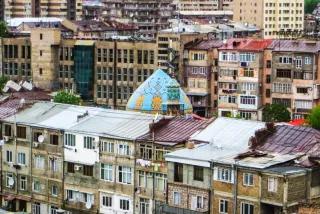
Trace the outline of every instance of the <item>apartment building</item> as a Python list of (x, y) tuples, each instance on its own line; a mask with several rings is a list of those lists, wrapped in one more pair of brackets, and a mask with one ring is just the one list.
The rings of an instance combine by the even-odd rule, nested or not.
[(202, 116), (207, 117), (212, 114), (217, 107), (218, 96), (218, 87), (217, 83), (218, 73), (218, 63), (219, 57), (218, 50), (224, 43), (220, 40), (213, 39), (209, 40), (197, 40), (186, 44), (184, 49), (184, 72), (183, 70), (184, 76), (185, 90), (192, 104), (194, 112), (198, 115)]
[[(233, 155), (246, 150), (249, 139), (256, 130), (264, 127), (264, 123), (260, 122), (225, 118), (218, 118), (203, 130), (192, 136), (189, 140), (190, 147), (169, 153), (164, 157), (168, 164), (168, 169), (171, 173), (168, 174), (168, 195), (167, 204), (162, 208), (164, 213), (178, 213), (182, 212), (189, 213), (232, 213), (232, 207), (224, 211), (219, 210), (219, 206), (216, 206), (215, 199), (221, 194), (221, 190), (226, 191), (232, 191), (232, 189), (225, 186), (220, 189), (215, 185), (214, 180), (216, 176), (216, 171), (212, 169), (217, 166), (215, 162), (224, 161), (224, 155), (227, 159)], [(203, 144), (196, 145), (198, 142)]]
[(41, 0), (37, 1), (25, 0), (3, 0), (3, 16), (5, 20), (13, 18), (30, 17), (51, 17), (66, 18), (72, 20), (80, 20), (82, 16), (82, 0), (58, 0), (53, 1), (49, 0)]
[(222, 47), (219, 48), (219, 66), (218, 89), (218, 112), (219, 116), (232, 116), (234, 117), (239, 116), (242, 118), (257, 120), (261, 120), (261, 117), (258, 113), (263, 104), (261, 90), (263, 77), (262, 77), (264, 65), (264, 50), (271, 44), (271, 40), (234, 39), (229, 39)]
[(163, 119), (156, 123), (152, 124), (149, 132), (141, 136), (137, 140), (137, 145), (136, 146), (138, 153), (136, 161), (136, 171), (135, 176), (137, 189), (136, 194), (136, 207), (139, 207), (139, 213), (158, 213), (157, 207), (162, 204), (165, 204), (167, 196), (167, 178), (171, 171), (168, 167), (165, 161), (164, 156), (168, 153), (185, 147), (186, 142), (192, 134), (203, 129), (207, 126), (208, 121), (183, 118), (175, 118), (171, 119)]
[(254, 24), (262, 29), (263, 29), (263, 38), (279, 38), (280, 33), (286, 31), (290, 32), (293, 31), (300, 31), (304, 29), (304, 0), (265, 0), (261, 1), (239, 0), (234, 0), (233, 13), (234, 11), (234, 20)]
[(233, 2), (232, 0), (178, 0), (174, 3), (176, 4), (176, 9), (178, 12), (189, 11), (195, 12), (198, 13), (209, 11), (228, 10), (232, 10), (233, 4), (232, 6)]
[(69, 105), (46, 102), (41, 102), (32, 105), (16, 114), (2, 120), (3, 134), (5, 142), (2, 149), (3, 156), (3, 189), (5, 193), (4, 200), (13, 211), (23, 211), (35, 213), (55, 213), (51, 210), (63, 209), (76, 213), (107, 213), (110, 209), (114, 212), (120, 212), (135, 213), (134, 200), (135, 186), (134, 182), (135, 170), (135, 147), (134, 140), (149, 131), (149, 126), (152, 122), (154, 116), (135, 112), (127, 112)]
[(168, 28), (169, 24), (168, 20), (173, 16), (174, 9), (171, 0), (164, 0), (159, 2), (147, 0), (143, 1), (131, 0), (104, 0), (102, 2), (104, 6), (103, 11), (106, 13), (102, 13), (106, 19), (113, 19), (119, 21), (123, 23), (130, 23), (135, 24), (139, 27), (139, 31), (142, 36), (151, 38), (155, 38), (156, 32), (162, 29)]
[(315, 106), (319, 103), (320, 88), (319, 81), (319, 56), (318, 52), (320, 47), (318, 42), (308, 41), (296, 41), (276, 40), (269, 47), (272, 51), (272, 59), (271, 70), (267, 71), (266, 80), (271, 80), (271, 95), (267, 88), (265, 94), (266, 99), (269, 99), (268, 103), (277, 103), (286, 106), (292, 114), (292, 118), (304, 118), (307, 113)]

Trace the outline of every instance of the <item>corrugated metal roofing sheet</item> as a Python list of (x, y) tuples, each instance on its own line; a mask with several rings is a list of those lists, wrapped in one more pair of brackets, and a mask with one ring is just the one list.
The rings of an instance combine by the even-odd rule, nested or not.
[(315, 41), (297, 40), (273, 40), (271, 44), (270, 44), (268, 48), (274, 50), (272, 51), (277, 51), (282, 52), (280, 51), (287, 52), (296, 52), (313, 53), (317, 53), (320, 49), (320, 42)]

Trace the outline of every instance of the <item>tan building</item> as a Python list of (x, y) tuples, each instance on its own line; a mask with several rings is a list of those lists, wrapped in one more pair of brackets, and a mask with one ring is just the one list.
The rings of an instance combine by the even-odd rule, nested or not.
[(48, 17), (67, 18), (73, 20), (80, 20), (82, 16), (82, 0), (41, 0), (37, 1), (29, 0), (4, 0), (4, 19), (6, 20), (11, 18), (32, 17)]
[(252, 24), (254, 24), (262, 29), (264, 38), (278, 38), (281, 31), (292, 31), (297, 30), (299, 31), (304, 29), (304, 0), (265, 0), (261, 1), (241, 0), (234, 0), (234, 5), (233, 9), (235, 21), (246, 22)]

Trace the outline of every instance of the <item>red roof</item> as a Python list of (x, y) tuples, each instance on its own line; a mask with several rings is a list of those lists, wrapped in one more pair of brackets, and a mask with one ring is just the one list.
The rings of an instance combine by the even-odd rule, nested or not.
[(276, 131), (265, 140), (262, 144), (257, 146), (256, 149), (261, 151), (268, 152), (272, 152), (282, 154), (311, 154), (315, 152), (320, 150), (320, 131), (309, 127), (295, 126), (281, 125), (283, 126), (276, 126)]
[[(205, 128), (208, 124), (208, 120), (196, 120), (192, 118), (173, 118), (173, 119), (166, 121), (168, 122), (163, 123), (163, 125), (156, 128), (155, 127), (154, 135), (156, 143), (159, 142), (169, 143), (169, 144), (173, 145), (186, 142), (194, 133)], [(138, 138), (138, 141), (152, 141), (152, 131), (150, 131), (150, 132)]]
[(305, 122), (305, 120), (303, 119), (294, 119), (296, 120), (291, 120), (293, 121), (289, 122), (290, 125), (297, 126), (302, 126)]
[(185, 49), (194, 50), (208, 50), (214, 48), (218, 48), (222, 46), (223, 45), (223, 41), (216, 39), (211, 39), (207, 40), (202, 40), (194, 41), (190, 42), (185, 45)]
[(270, 39), (228, 39), (225, 44), (221, 47), (218, 49), (223, 50), (228, 50), (247, 51), (262, 51), (267, 48), (271, 43), (272, 45), (272, 40)]

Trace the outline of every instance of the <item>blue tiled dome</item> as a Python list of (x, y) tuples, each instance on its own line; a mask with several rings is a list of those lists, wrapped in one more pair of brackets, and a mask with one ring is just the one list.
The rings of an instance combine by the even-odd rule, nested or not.
[(189, 99), (181, 88), (177, 81), (169, 76), (169, 75), (162, 70), (158, 69), (145, 81), (137, 88), (130, 98), (127, 104), (127, 110), (139, 111), (143, 112), (156, 113), (166, 113), (170, 105), (180, 106), (179, 107), (180, 112), (187, 113), (192, 113), (192, 106)]

